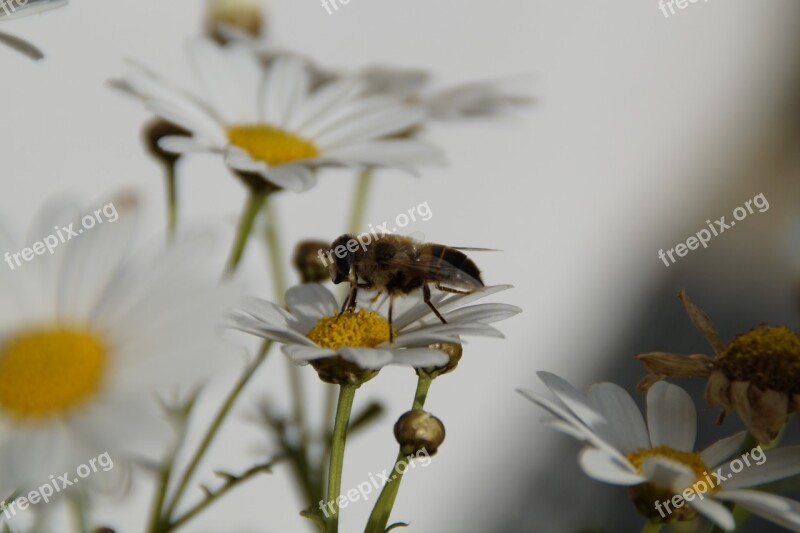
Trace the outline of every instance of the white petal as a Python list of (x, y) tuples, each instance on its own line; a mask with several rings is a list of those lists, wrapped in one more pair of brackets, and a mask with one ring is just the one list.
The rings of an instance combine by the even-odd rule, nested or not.
[[(745, 458), (740, 457), (732, 459), (726, 466), (726, 473), (730, 467), (730, 464), (737, 461), (741, 464), (741, 471), (735, 473), (730, 469), (730, 479), (725, 483), (725, 488), (735, 489), (759, 485), (786, 478), (800, 473), (800, 444), (772, 449), (765, 452), (759, 447), (746, 453)], [(746, 464), (745, 459), (750, 462), (750, 467)], [(753, 453), (755, 449), (755, 458)]]
[(775, 523), (791, 531), (800, 532), (800, 503), (781, 496), (765, 492), (749, 490), (723, 490), (715, 494), (715, 498), (736, 503), (751, 512)]
[(364, 110), (351, 116), (337, 125), (315, 135), (314, 139), (317, 145), (324, 151), (339, 147), (365, 142), (408, 130), (421, 122), (424, 118), (424, 113), (419, 109), (403, 105), (388, 99), (383, 106)]
[(736, 526), (734, 518), (730, 511), (723, 505), (709, 498), (701, 499), (695, 497), (688, 505), (715, 524), (728, 531), (734, 530)]
[(637, 449), (650, 448), (650, 442), (646, 423), (640, 410), (629, 394), (619, 386), (611, 383), (601, 383), (592, 385), (589, 389), (588, 397), (593, 407), (603, 414), (617, 435), (623, 453), (628, 453)]
[(640, 475), (639, 475), (628, 461), (622, 462), (616, 457), (610, 455), (604, 451), (591, 447), (586, 447), (581, 452), (579, 456), (579, 461), (582, 468), (587, 475), (599, 481), (619, 485), (627, 486), (640, 484), (646, 480)]
[(296, 114), (308, 92), (309, 78), (305, 62), (297, 58), (284, 56), (275, 60), (272, 64), (265, 80), (261, 97), (262, 101), (261, 117), (264, 122), (281, 128), (285, 128), (291, 117)]
[(338, 351), (342, 358), (355, 364), (364, 369), (368, 369), (377, 370), (393, 362), (394, 357), (391, 350), (384, 350), (365, 348), (344, 347)]
[(423, 348), (412, 348), (408, 349), (400, 349), (392, 350), (394, 357), (390, 364), (395, 365), (408, 365), (416, 368), (435, 367), (445, 365), (449, 359), (447, 355), (438, 350)]
[(335, 299), (332, 293), (322, 285), (314, 283), (309, 284), (303, 284), (292, 287), (286, 292), (286, 298), (287, 306), (291, 314), (304, 324), (311, 323), (312, 327), (322, 318), (332, 316), (338, 312), (338, 307)]
[(672, 460), (662, 456), (647, 456), (642, 462), (641, 468), (644, 476), (649, 481), (660, 487), (675, 490), (676, 492), (681, 491), (695, 480), (695, 475), (691, 468), (680, 462)]
[(311, 138), (310, 131), (314, 124), (325, 121), (328, 116), (341, 107), (342, 103), (354, 99), (364, 88), (364, 83), (352, 78), (344, 78), (327, 84), (316, 90), (290, 118), (286, 125), (289, 130), (296, 132), (302, 137)]
[(578, 391), (570, 384), (558, 376), (548, 372), (541, 371), (536, 373), (539, 377), (557, 398), (561, 401), (587, 426), (596, 434), (607, 442), (612, 443), (618, 448), (618, 440), (613, 430), (604, 416), (590, 406), (582, 394)]
[(386, 139), (380, 140), (350, 144), (333, 148), (322, 148), (322, 158), (350, 166), (358, 164), (362, 165), (396, 167), (414, 174), (411, 169), (419, 165), (438, 164), (445, 162), (443, 153), (440, 149), (428, 143), (422, 141), (405, 139)]
[(719, 440), (707, 448), (702, 453), (702, 458), (704, 463), (710, 467), (715, 467), (739, 450), (742, 444), (747, 437), (748, 433), (746, 430), (729, 437)]
[(332, 350), (313, 346), (289, 345), (282, 347), (282, 351), (295, 363), (299, 363), (335, 356), (336, 352)]
[(689, 395), (684, 389), (666, 382), (662, 381), (652, 386), (648, 392), (647, 399), (647, 415), (651, 444), (655, 446), (665, 445), (681, 451), (692, 452), (694, 446), (696, 434), (696, 410), (694, 404)]

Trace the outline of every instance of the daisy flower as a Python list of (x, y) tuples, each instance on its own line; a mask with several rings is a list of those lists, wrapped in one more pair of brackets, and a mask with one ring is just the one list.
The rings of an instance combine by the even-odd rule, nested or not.
[(393, 319), (394, 339), (389, 343), (390, 327), (388, 322), (378, 311), (363, 309), (346, 312), (339, 317), (339, 307), (331, 291), (318, 284), (304, 284), (288, 289), (286, 296), (288, 311), (269, 301), (252, 299), (234, 315), (233, 328), (284, 344), (282, 350), (295, 364), (312, 364), (324, 381), (335, 383), (364, 382), (386, 365), (407, 365), (418, 368), (436, 367), (448, 364), (450, 358), (444, 352), (429, 346), (439, 343), (460, 343), (460, 336), (485, 336), (502, 338), (502, 334), (489, 324), (517, 314), (520, 310), (514, 306), (497, 303), (466, 306), (470, 301), (510, 288), (506, 286), (492, 287), (478, 293), (451, 296), (437, 307), (449, 323), (443, 325), (435, 316), (430, 322), (431, 309), (423, 310), (417, 304)]
[(736, 525), (732, 514), (723, 503), (731, 502), (793, 531), (800, 531), (800, 503), (777, 495), (747, 489), (800, 473), (800, 447), (795, 446), (763, 451), (760, 447), (727, 462), (740, 448), (746, 437), (746, 431), (718, 441), (701, 452), (694, 452), (696, 429), (696, 409), (688, 393), (678, 386), (662, 382), (655, 384), (647, 393), (647, 423), (629, 394), (616, 384), (602, 383), (591, 385), (587, 398), (560, 377), (546, 372), (538, 372), (539, 377), (556, 397), (556, 401), (535, 392), (519, 391), (553, 416), (547, 423), (587, 444), (579, 456), (580, 466), (588, 476), (603, 482), (630, 487), (630, 494), (639, 512), (656, 522), (689, 521), (699, 514), (726, 530), (733, 530)]
[[(69, 0), (0, 0), (0, 22), (8, 20), (32, 15), (53, 9), (61, 7), (67, 4)], [(44, 56), (42, 52), (33, 45), (22, 39), (6, 33), (0, 32), (0, 42), (5, 44), (36, 60), (42, 59)]]
[(737, 336), (725, 345), (708, 316), (689, 299), (682, 289), (679, 296), (693, 324), (709, 342), (715, 355), (696, 354), (688, 356), (670, 353), (656, 352), (637, 355), (651, 373), (640, 382), (639, 389), (644, 390), (664, 377), (702, 377), (707, 379), (706, 400), (711, 406), (723, 406), (720, 423), (730, 411), (735, 410), (753, 436), (763, 443), (772, 441), (785, 424), (788, 413), (800, 410), (800, 336), (786, 327), (761, 325)]
[(117, 86), (142, 98), (151, 112), (191, 132), (191, 137), (173, 136), (160, 139), (159, 144), (163, 149), (174, 153), (207, 152), (222, 154), (227, 165), (237, 171), (254, 175), (277, 186), (297, 191), (307, 190), (316, 184), (316, 169), (323, 166), (372, 167), (392, 167), (413, 172), (416, 165), (439, 161), (440, 151), (425, 143), (411, 138), (388, 138), (413, 129), (425, 119), (424, 111), (387, 96), (362, 96), (366, 84), (354, 78), (344, 78), (312, 88), (308, 64), (300, 58), (281, 56), (265, 67), (251, 48), (241, 44), (219, 45), (205, 38), (190, 42), (189, 56), (198, 78), (197, 94), (179, 90), (142, 68), (136, 68), (117, 82)]
[[(203, 283), (198, 273), (208, 249), (195, 239), (177, 242), (153, 261), (143, 257), (127, 258), (135, 220), (135, 199), (125, 196), (103, 207), (103, 215), (115, 214), (98, 223), (89, 210), (78, 209), (67, 203), (48, 206), (36, 219), (24, 243), (16, 242), (0, 227), (0, 252), (7, 253), (0, 269), (0, 389), (0, 489), (2, 497), (18, 489), (21, 493), (51, 481), (51, 475), (69, 471), (106, 451), (116, 462), (164, 451), (160, 448), (171, 435), (155, 393), (174, 393), (172, 386), (193, 386), (216, 370), (224, 345), (218, 335), (218, 319), (233, 302), (232, 288)], [(122, 464), (107, 473), (99, 473), (81, 481), (80, 485), (115, 484), (114, 474), (125, 472)], [(18, 249), (28, 261), (17, 264), (13, 256)]]

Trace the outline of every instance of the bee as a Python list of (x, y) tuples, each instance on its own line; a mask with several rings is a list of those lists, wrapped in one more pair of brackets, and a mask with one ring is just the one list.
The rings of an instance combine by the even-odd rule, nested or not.
[(395, 297), (410, 294), (418, 289), (422, 291), (423, 299), (442, 323), (448, 323), (431, 300), (431, 283), (439, 290), (459, 294), (469, 294), (484, 287), (480, 271), (476, 265), (462, 250), (483, 250), (474, 248), (459, 248), (433, 243), (423, 243), (406, 236), (383, 234), (366, 234), (356, 237), (345, 233), (333, 242), (327, 256), (330, 260), (328, 267), (333, 283), (350, 282), (350, 290), (348, 296), (343, 303), (340, 315), (348, 309), (355, 309), (358, 289), (377, 291), (376, 300), (383, 292), (389, 296), (388, 320), (391, 332), (393, 301)]

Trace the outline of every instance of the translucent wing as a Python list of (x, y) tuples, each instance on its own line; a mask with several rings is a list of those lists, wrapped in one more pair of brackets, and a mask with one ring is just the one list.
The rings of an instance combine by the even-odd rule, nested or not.
[(8, 20), (36, 14), (49, 10), (61, 7), (67, 4), (69, 0), (30, 0), (24, 5), (20, 5), (16, 0), (6, 0), (5, 4), (0, 5), (0, 21)]
[(480, 272), (471, 260), (464, 254), (452, 248), (434, 244), (426, 245), (425, 249), (415, 261), (410, 261), (406, 258), (393, 258), (386, 261), (387, 265), (400, 271), (419, 276), (428, 281), (436, 282), (444, 287), (471, 292), (484, 287), (483, 283), (480, 278)]

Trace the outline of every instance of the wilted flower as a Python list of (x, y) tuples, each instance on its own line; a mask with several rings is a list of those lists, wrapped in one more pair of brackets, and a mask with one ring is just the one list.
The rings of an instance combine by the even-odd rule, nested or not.
[(712, 346), (715, 356), (696, 354), (688, 356), (677, 354), (657, 352), (636, 355), (651, 373), (640, 382), (639, 388), (643, 390), (665, 377), (702, 377), (708, 380), (705, 394), (708, 404), (723, 406), (720, 421), (732, 410), (736, 410), (749, 431), (761, 442), (771, 442), (785, 424), (788, 413), (800, 409), (800, 336), (785, 327), (762, 325), (737, 336), (727, 344), (723, 344), (709, 317), (689, 299), (682, 289), (679, 295), (693, 324)]

